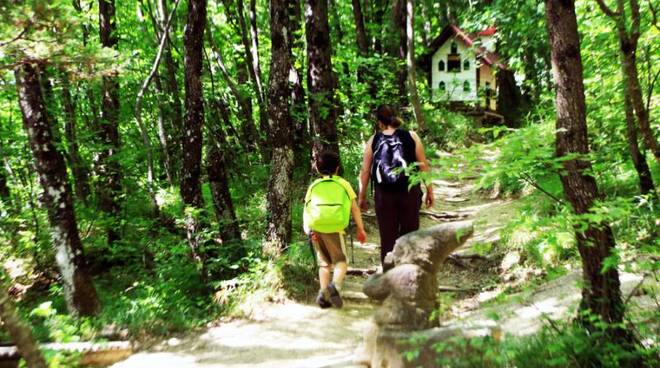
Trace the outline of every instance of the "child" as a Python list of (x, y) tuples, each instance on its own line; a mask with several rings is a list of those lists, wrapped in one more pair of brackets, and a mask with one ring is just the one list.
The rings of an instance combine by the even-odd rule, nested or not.
[[(318, 156), (315, 164), (317, 172), (322, 176), (313, 182), (308, 189), (306, 194), (303, 221), (305, 233), (310, 234), (318, 260), (319, 270), (320, 290), (316, 301), (321, 308), (327, 308), (333, 305), (341, 309), (343, 303), (339, 292), (347, 270), (347, 262), (344, 239), (344, 231), (348, 226), (351, 212), (357, 227), (356, 237), (362, 244), (367, 240), (359, 208), (356, 201), (357, 196), (348, 182), (337, 175), (340, 163), (338, 155), (330, 151), (324, 151)], [(334, 268), (332, 282), (330, 282), (330, 274), (332, 265)]]

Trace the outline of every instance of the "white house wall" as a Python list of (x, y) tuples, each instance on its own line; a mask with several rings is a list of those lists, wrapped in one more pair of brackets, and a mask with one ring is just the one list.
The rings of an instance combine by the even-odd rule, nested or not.
[[(434, 92), (434, 96), (451, 101), (477, 101), (478, 97), (476, 85), (476, 73), (475, 69), (477, 65), (474, 53), (460, 41), (450, 38), (432, 55), (432, 87)], [(456, 42), (458, 52), (461, 56), (461, 72), (447, 72), (447, 55), (450, 54), (452, 41)], [(438, 64), (441, 59), (445, 61), (445, 71), (441, 73), (438, 69)], [(441, 81), (445, 82), (446, 90), (444, 94), (440, 92), (438, 88)], [(466, 56), (470, 61), (470, 69), (464, 70), (463, 65)], [(470, 92), (463, 92), (463, 85), (466, 80), (470, 85)]]

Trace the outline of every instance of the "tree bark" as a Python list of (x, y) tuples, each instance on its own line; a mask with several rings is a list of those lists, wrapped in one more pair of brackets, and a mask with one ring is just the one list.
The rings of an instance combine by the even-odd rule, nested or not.
[[(566, 196), (572, 205), (574, 212), (579, 215), (587, 214), (599, 196), (595, 179), (589, 175), (591, 164), (585, 157), (589, 154), (582, 66), (574, 2), (563, 0), (545, 0), (547, 23), (552, 51), (551, 57), (556, 88), (557, 129), (556, 138), (556, 155), (560, 157), (579, 155), (579, 157), (563, 161), (565, 173), (560, 177)], [(577, 223), (575, 227), (578, 249), (582, 260), (584, 285), (582, 291), (580, 310), (596, 314), (607, 324), (622, 324), (624, 310), (622, 302), (618, 272), (616, 267), (609, 267), (604, 272), (603, 267), (606, 258), (612, 256), (615, 243), (611, 228), (605, 223), (590, 223), (584, 232)], [(625, 330), (612, 326), (614, 334), (620, 337), (625, 335)], [(581, 322), (591, 329), (596, 327), (588, 318), (582, 318)]]
[[(203, 39), (206, 21), (206, 0), (188, 0), (188, 17), (184, 36), (185, 106), (186, 112), (184, 124), (183, 155), (183, 165), (181, 179), (181, 195), (185, 206), (200, 210), (204, 210), (204, 203), (202, 195), (200, 178), (202, 147), (203, 142), (202, 129), (204, 122), (204, 111), (202, 81), (203, 49)], [(186, 218), (187, 237), (194, 258), (201, 262), (204, 268), (206, 260), (201, 250), (201, 231), (202, 223), (196, 215), (190, 214)], [(203, 278), (207, 276), (205, 267), (202, 271)]]
[[(108, 243), (112, 244), (120, 237), (117, 229), (120, 215), (120, 201), (119, 197), (122, 191), (121, 178), (121, 170), (119, 160), (117, 156), (120, 148), (119, 129), (118, 131), (120, 106), (119, 97), (119, 82), (117, 76), (105, 76), (102, 83), (102, 97), (101, 118), (99, 122), (98, 138), (104, 148), (98, 154), (97, 170), (100, 177), (97, 192), (100, 209), (112, 218), (113, 222), (107, 230)], [(102, 46), (116, 49), (118, 44), (117, 32), (115, 20), (115, 5), (114, 0), (99, 0), (99, 25), (100, 37)]]
[(630, 96), (639, 127), (646, 145), (652, 152), (656, 160), (660, 163), (660, 145), (650, 125), (649, 112), (644, 103), (641, 85), (639, 79), (637, 67), (636, 54), (640, 33), (639, 29), (640, 19), (639, 6), (636, 0), (630, 0), (631, 8), (631, 29), (629, 33), (627, 30), (625, 16), (625, 7), (624, 0), (617, 0), (617, 10), (619, 14), (616, 18), (620, 49), (623, 56), (623, 63), (624, 79), (626, 94)]
[[(225, 129), (224, 127), (217, 127), (213, 129), (209, 129), (210, 135), (208, 141), (209, 147), (207, 155), (207, 171), (216, 215), (219, 225), (220, 236), (223, 243), (240, 240), (241, 236), (229, 188), (229, 179)], [(216, 121), (222, 121), (225, 127), (230, 127), (229, 112), (223, 101), (217, 99), (216, 104)]]
[(336, 128), (337, 112), (336, 99), (334, 91), (335, 83), (333, 76), (331, 56), (332, 50), (330, 42), (330, 33), (328, 21), (328, 5), (327, 0), (305, 0), (305, 31), (307, 43), (307, 58), (308, 62), (307, 75), (307, 88), (310, 97), (308, 103), (308, 115), (313, 136), (312, 158), (317, 157), (322, 151), (329, 150), (339, 153), (337, 132)]
[(42, 353), (39, 349), (29, 326), (22, 321), (7, 293), (5, 286), (0, 284), (0, 319), (3, 323), (3, 328), (8, 332), (18, 351), (25, 361), (29, 368), (47, 368), (48, 366)]
[(74, 179), (76, 196), (84, 203), (87, 204), (90, 193), (91, 192), (88, 179), (89, 175), (89, 169), (80, 156), (76, 131), (76, 119), (75, 106), (71, 95), (69, 78), (66, 74), (62, 73), (61, 79), (62, 91), (62, 103), (65, 116), (65, 122), (64, 126), (67, 143), (68, 156), (70, 160), (70, 165)]
[[(173, 58), (172, 52), (171, 38), (168, 33), (168, 38), (163, 52), (164, 70), (161, 74), (165, 82), (164, 89), (170, 97), (166, 100), (168, 119), (170, 123), (169, 130), (165, 132), (165, 137), (168, 143), (166, 148), (170, 163), (171, 168), (167, 171), (171, 177), (170, 186), (178, 182), (181, 165), (181, 155), (183, 122), (181, 100), (178, 82), (176, 76), (176, 64)], [(168, 12), (166, 0), (158, 0), (159, 18), (162, 30), (166, 27)]]
[[(292, 55), (290, 75), (291, 93), (291, 114), (294, 124), (294, 133), (295, 163), (296, 167), (309, 167), (309, 132), (306, 101), (302, 78), (302, 72), (296, 67), (297, 61), (292, 51)], [(289, 8), (290, 30), (287, 34), (288, 40), (291, 50), (299, 50), (295, 55), (300, 55), (305, 48), (303, 37), (300, 37), (302, 25), (301, 3), (298, 1), (289, 1)]]
[(504, 117), (506, 125), (512, 127), (517, 127), (520, 119), (520, 111), (522, 100), (521, 93), (516, 83), (513, 71), (503, 69), (499, 69), (496, 74), (497, 96), (497, 111)]
[(356, 31), (356, 38), (357, 42), (358, 50), (361, 56), (368, 56), (369, 50), (369, 44), (366, 29), (365, 31), (364, 19), (361, 6), (360, 0), (352, 0), (352, 6), (353, 10), (354, 20)]
[(427, 130), (422, 108), (418, 93), (416, 82), (415, 62), (414, 51), (414, 0), (406, 0), (406, 33), (407, 37), (406, 52), (406, 60), (408, 75), (408, 89), (414, 113), (418, 128), (423, 132)]
[(4, 165), (0, 165), (0, 200), (6, 204), (9, 204), (10, 200), (10, 192), (9, 188), (7, 184), (7, 173), (5, 168)]
[[(250, 0), (249, 5), (249, 11), (251, 42), (250, 52), (252, 55), (252, 68), (254, 71), (256, 85), (262, 96), (259, 105), (259, 122), (262, 133), (266, 133), (268, 130), (268, 102), (266, 98), (266, 91), (263, 89), (260, 64), (259, 60), (258, 45), (258, 29), (256, 7), (256, 0)], [(271, 153), (267, 150), (262, 150), (262, 158), (264, 162), (268, 162)], [(266, 148), (270, 147), (267, 143), (267, 139), (262, 142)]]
[(374, 0), (373, 22), (376, 26), (377, 31), (374, 37), (374, 51), (378, 54), (382, 54), (384, 50), (383, 29), (383, 23), (384, 17), (387, 7), (387, 0)]
[(204, 121), (204, 111), (202, 82), (203, 38), (206, 19), (206, 0), (190, 0), (188, 6), (188, 19), (184, 37), (185, 69), (185, 104), (186, 114), (184, 123), (183, 168), (181, 183), (181, 193), (184, 204), (198, 208), (203, 208), (203, 201), (201, 193), (200, 171), (202, 148), (202, 128)]
[(638, 142), (637, 126), (636, 126), (631, 97), (624, 94), (624, 105), (626, 124), (626, 130), (629, 150), (631, 155), (631, 159), (638, 175), (640, 192), (643, 195), (652, 194), (650, 195), (655, 195), (655, 188), (652, 177), (644, 152), (640, 150)]
[(271, 59), (270, 64), (269, 87), (269, 125), (268, 129), (269, 143), (272, 149), (271, 168), (267, 194), (267, 219), (266, 240), (263, 251), (271, 256), (278, 256), (291, 239), (291, 192), (293, 168), (293, 145), (291, 119), (289, 108), (290, 88), (288, 78), (291, 67), (291, 46), (288, 41), (287, 34), (291, 29), (288, 11), (290, 1), (296, 0), (270, 0)]
[[(407, 50), (406, 7), (406, 0), (394, 0), (392, 7), (392, 20), (394, 28), (394, 33), (395, 37), (390, 41), (392, 42), (391, 47), (390, 54), (393, 58), (398, 59), (402, 62), (406, 60)], [(407, 90), (406, 81), (407, 83), (407, 71), (402, 65), (401, 68), (397, 62), (395, 69), (396, 79), (396, 84), (398, 87), (398, 93), (399, 99), (398, 104), (400, 108), (408, 105)]]
[(15, 73), (24, 125), (35, 160), (35, 165), (43, 191), (41, 199), (48, 212), (48, 216), (51, 228), (53, 245), (56, 253), (56, 261), (61, 274), (65, 299), (70, 312), (74, 314), (93, 315), (101, 308), (90, 276), (88, 272), (78, 231), (70, 185), (67, 180), (66, 168), (63, 156), (54, 145), (50, 122), (42, 95), (36, 70), (30, 64), (23, 64)]

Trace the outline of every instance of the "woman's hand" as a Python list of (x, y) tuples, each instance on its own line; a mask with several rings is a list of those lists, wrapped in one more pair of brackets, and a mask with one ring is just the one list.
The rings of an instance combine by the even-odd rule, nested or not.
[(362, 244), (364, 244), (365, 243), (367, 239), (367, 235), (365, 230), (363, 229), (365, 228), (357, 228), (356, 235), (356, 239)]
[(368, 209), (368, 203), (366, 197), (366, 195), (362, 195), (362, 193), (360, 193), (358, 204), (359, 204), (359, 208), (364, 211), (367, 211)]
[(427, 192), (425, 202), (427, 208), (431, 208), (434, 202), (434, 194), (433, 189), (431, 185), (427, 185)]

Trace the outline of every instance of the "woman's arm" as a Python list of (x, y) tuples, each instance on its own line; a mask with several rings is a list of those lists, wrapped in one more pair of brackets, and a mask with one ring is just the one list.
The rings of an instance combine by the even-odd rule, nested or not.
[(359, 207), (363, 210), (367, 210), (367, 204), (366, 197), (368, 185), (368, 182), (370, 178), (371, 165), (373, 159), (372, 144), (374, 136), (372, 135), (369, 139), (365, 144), (363, 158), (363, 162), (359, 177), (359, 196), (358, 194)]
[[(420, 166), (420, 170), (424, 172), (430, 173), (430, 166), (427, 160), (425, 153), (423, 144), (420, 138), (416, 133), (411, 131), (411, 135), (415, 143), (415, 151), (416, 159)], [(434, 199), (434, 195), (432, 186), (432, 182), (425, 182), (427, 193), (425, 202), (428, 209), (433, 205)]]

